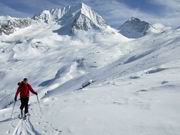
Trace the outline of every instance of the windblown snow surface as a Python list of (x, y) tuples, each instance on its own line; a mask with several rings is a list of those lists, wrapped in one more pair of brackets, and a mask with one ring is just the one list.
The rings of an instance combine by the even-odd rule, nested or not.
[[(81, 135), (179, 135), (180, 131), (180, 71), (180, 29), (170, 30), (161, 33), (150, 33), (143, 37), (138, 39), (129, 39), (116, 32), (96, 32), (92, 31), (86, 32), (80, 31), (74, 36), (59, 35), (53, 31), (56, 26), (43, 23), (37, 23), (17, 31), (10, 35), (4, 35), (0, 36), (0, 76), (1, 80), (0, 87), (0, 134), (3, 135)], [(16, 102), (15, 108), (13, 114), (13, 118), (11, 118), (11, 114), (13, 107), (13, 100), (18, 81), (22, 80), (23, 77), (28, 77), (30, 82), (35, 90), (39, 92), (40, 104), (38, 104), (36, 96), (31, 95), (29, 107), (30, 116), (25, 120), (18, 119), (20, 101)]]

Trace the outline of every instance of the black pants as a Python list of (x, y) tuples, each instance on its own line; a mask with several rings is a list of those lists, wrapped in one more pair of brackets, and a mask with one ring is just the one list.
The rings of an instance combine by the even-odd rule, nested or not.
[(24, 110), (25, 114), (28, 113), (28, 107), (29, 97), (25, 97), (27, 98), (20, 98), (21, 102), (21, 107), (20, 105), (21, 112), (25, 107), (25, 112)]

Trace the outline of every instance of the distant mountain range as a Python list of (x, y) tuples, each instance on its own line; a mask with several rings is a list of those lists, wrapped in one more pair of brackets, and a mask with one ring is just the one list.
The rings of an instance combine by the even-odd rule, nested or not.
[[(75, 5), (62, 8), (58, 8), (47, 10), (45, 10), (31, 18), (16, 18), (8, 16), (4, 16), (0, 17), (0, 34), (4, 34), (8, 35), (19, 29), (24, 28), (31, 25), (31, 24), (38, 23), (45, 23), (49, 25), (57, 25), (60, 27), (57, 29), (53, 31), (56, 32), (60, 35), (73, 35), (78, 31), (87, 31), (91, 30), (96, 31), (104, 31), (108, 28), (111, 28), (112, 31), (114, 31), (105, 21), (101, 16), (90, 8), (90, 7), (83, 3), (80, 3)], [(151, 26), (148, 22), (142, 21), (140, 19), (132, 17), (132, 18), (128, 20), (123, 24), (120, 26), (118, 31), (124, 36), (128, 38), (139, 38), (147, 34), (147, 33)]]

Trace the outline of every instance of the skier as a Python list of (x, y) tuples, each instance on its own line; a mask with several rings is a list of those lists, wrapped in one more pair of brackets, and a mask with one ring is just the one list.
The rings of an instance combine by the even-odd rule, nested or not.
[(23, 81), (18, 83), (18, 87), (16, 92), (14, 100), (17, 101), (17, 97), (20, 92), (20, 98), (21, 104), (20, 108), (21, 112), (21, 118), (23, 118), (23, 110), (25, 107), (24, 113), (24, 117), (25, 119), (28, 114), (28, 106), (29, 96), (29, 92), (30, 90), (33, 94), (37, 95), (37, 92), (34, 91), (31, 86), (28, 82), (28, 79), (26, 78), (24, 78)]

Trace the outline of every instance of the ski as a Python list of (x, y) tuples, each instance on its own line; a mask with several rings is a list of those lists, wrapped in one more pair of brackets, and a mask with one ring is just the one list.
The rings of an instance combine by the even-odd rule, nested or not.
[(26, 120), (28, 116), (29, 118), (30, 114), (28, 113), (29, 114), (25, 114), (24, 116), (20, 114), (18, 116), (19, 119)]

